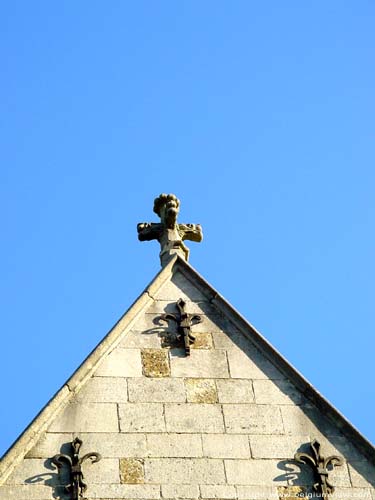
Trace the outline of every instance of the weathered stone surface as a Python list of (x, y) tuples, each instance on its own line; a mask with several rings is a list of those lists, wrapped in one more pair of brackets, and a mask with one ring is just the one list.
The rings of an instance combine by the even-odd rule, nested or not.
[(161, 486), (162, 498), (174, 500), (179, 499), (199, 499), (199, 489), (198, 485), (172, 485), (166, 484)]
[(89, 460), (85, 462), (82, 466), (83, 471), (86, 482), (91, 485), (102, 484), (114, 484), (119, 482), (119, 460), (112, 458), (102, 458), (99, 462), (93, 463)]
[(95, 402), (112, 402), (116, 403), (121, 402), (125, 402), (128, 400), (127, 391), (127, 380), (121, 377), (92, 377), (74, 397), (74, 402), (82, 402), (86, 403)]
[(121, 432), (165, 432), (165, 426), (163, 409), (163, 405), (160, 403), (130, 403), (126, 404), (120, 404), (119, 408), (120, 426)]
[(191, 459), (175, 458), (173, 459), (164, 458), (160, 459), (145, 459), (145, 474), (146, 482), (168, 484), (225, 484), (225, 479), (224, 466), (222, 460), (196, 459)]
[(294, 457), (294, 455), (299, 449), (302, 444), (309, 442), (309, 436), (269, 435), (250, 435), (249, 437), (251, 450), (253, 458), (278, 458), (282, 459)]
[(261, 486), (237, 486), (236, 488), (237, 492), (238, 500), (277, 500), (278, 498), (277, 489), (275, 485), (275, 487), (267, 486)]
[(191, 350), (190, 356), (186, 356), (184, 350), (180, 349), (172, 349), (170, 352), (171, 371), (172, 377), (208, 378), (226, 378), (229, 376), (226, 355), (225, 351), (205, 350)]
[[(141, 433), (129, 434), (124, 434), (119, 432), (117, 433), (80, 433), (79, 437), (82, 439), (83, 443), (81, 449), (81, 454), (84, 455), (84, 454), (92, 451), (96, 451), (100, 452), (102, 456), (109, 458), (115, 458), (130, 457), (141, 458), (146, 456), (147, 447), (146, 446), (146, 435)], [(48, 455), (53, 457), (53, 454)]]
[(213, 434), (202, 435), (203, 449), (204, 455), (210, 458), (250, 458), (250, 450), (247, 436), (243, 435)]
[(224, 500), (229, 499), (237, 499), (237, 493), (235, 487), (230, 485), (201, 485), (200, 488), (201, 494), (201, 498), (206, 499), (220, 499)]
[(278, 407), (275, 407), (263, 405), (245, 404), (241, 405), (225, 404), (223, 408), (226, 429), (228, 433), (268, 434), (283, 434), (283, 424), (281, 418), (280, 412)]
[(222, 379), (217, 379), (216, 382), (218, 393), (218, 398), (220, 403), (254, 403), (254, 397), (251, 380), (229, 379), (226, 380)]
[(304, 400), (302, 393), (293, 385), (289, 382), (285, 380), (254, 380), (253, 385), (255, 396), (255, 400), (257, 404), (291, 404), (289, 405), (297, 404), (301, 404)]
[[(219, 313), (218, 309), (214, 307), (207, 299), (202, 301), (194, 301), (186, 300), (186, 309), (188, 312), (193, 314), (218, 315)], [(159, 315), (166, 313), (176, 313), (176, 301), (166, 300), (156, 300), (149, 305), (145, 313)]]
[(181, 298), (185, 301), (194, 301), (203, 302), (208, 300), (211, 298), (205, 295), (198, 287), (189, 280), (180, 272), (176, 272), (172, 277), (171, 281), (167, 281), (162, 287), (159, 291), (155, 299), (160, 300), (175, 302)]
[(146, 378), (140, 379), (136, 378), (134, 379), (128, 379), (129, 401), (132, 402), (185, 402), (186, 400), (185, 387), (182, 379), (160, 378)]
[(285, 434), (298, 435), (309, 435), (313, 438), (322, 433), (326, 436), (340, 436), (341, 434), (340, 430), (336, 427), (330, 424), (323, 414), (318, 412), (316, 408), (309, 406), (300, 406), (282, 405), (280, 408), (285, 429)]
[(129, 349), (117, 348), (108, 355), (96, 371), (95, 376), (121, 377), (138, 377), (142, 376), (142, 369), (140, 349)]
[(51, 500), (51, 487), (37, 484), (28, 484), (26, 485), (4, 485), (0, 486), (0, 500)]
[(203, 457), (201, 438), (199, 434), (147, 434), (147, 456), (150, 457), (168, 458), (179, 457)]
[(160, 498), (160, 486), (156, 484), (138, 484), (134, 485), (126, 484), (104, 484), (100, 485), (96, 485), (95, 488), (88, 488), (86, 495), (90, 500), (95, 499), (122, 499), (120, 500), (129, 499), (140, 499), (155, 500)]
[(59, 453), (64, 451), (60, 448), (65, 444), (73, 442), (73, 433), (45, 433), (39, 440), (26, 456), (26, 458), (49, 458)]
[(271, 485), (277, 478), (277, 482), (275, 486), (287, 485), (285, 479), (284, 481), (280, 478), (282, 471), (278, 466), (279, 461), (275, 460), (224, 460), (228, 484), (245, 485)]
[(195, 339), (194, 342), (191, 346), (192, 349), (212, 349), (213, 347), (212, 335), (209, 333), (195, 333), (194, 331), (194, 335)]
[(185, 379), (186, 390), (187, 396), (187, 401), (191, 403), (217, 403), (218, 400), (215, 382), (214, 380), (206, 379), (198, 379), (195, 378), (191, 379)]
[(120, 479), (121, 483), (128, 484), (140, 484), (144, 483), (144, 467), (142, 459), (130, 458), (121, 458), (120, 461)]
[[(334, 492), (329, 498), (329, 500), (373, 500), (374, 497), (371, 496), (371, 490), (363, 488), (346, 488), (336, 487)], [(375, 490), (372, 491), (375, 492)]]
[(306, 488), (299, 486), (281, 486), (277, 488), (278, 492), (279, 499), (282, 500), (298, 500), (302, 497), (303, 498), (304, 497), (306, 492)]
[(224, 430), (223, 418), (220, 405), (208, 404), (165, 404), (165, 413), (167, 432), (206, 433), (214, 433), (223, 432)]
[(12, 485), (19, 485), (24, 484), (30, 482), (32, 478), (39, 477), (43, 477), (43, 474), (48, 474), (50, 477), (50, 481), (52, 478), (54, 479), (53, 484), (55, 485), (60, 484), (57, 472), (50, 469), (46, 467), (46, 460), (42, 459), (25, 459), (20, 466), (16, 467), (12, 474), (7, 478), (7, 484)]
[(238, 348), (230, 350), (227, 351), (230, 373), (232, 378), (266, 379), (282, 379), (284, 378), (274, 365), (269, 362), (256, 350), (248, 353), (244, 352)]
[(118, 432), (118, 426), (117, 405), (113, 403), (80, 403), (78, 404), (70, 404), (64, 409), (62, 413), (52, 424), (49, 429), (50, 432)]
[(141, 353), (143, 370), (143, 374), (147, 377), (157, 377), (157, 378), (170, 376), (170, 369), (169, 364), (168, 351), (160, 349), (142, 349)]
[(139, 324), (137, 324), (137, 330), (132, 330), (126, 333), (124, 338), (119, 345), (119, 347), (126, 348), (161, 348), (161, 340), (158, 334), (158, 330), (152, 331), (145, 331), (145, 329), (141, 329)]

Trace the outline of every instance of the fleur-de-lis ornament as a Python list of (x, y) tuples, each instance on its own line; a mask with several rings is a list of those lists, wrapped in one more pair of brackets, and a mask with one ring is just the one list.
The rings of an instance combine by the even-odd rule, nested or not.
[(315, 438), (310, 444), (312, 454), (310, 455), (306, 453), (295, 453), (294, 459), (299, 462), (308, 465), (313, 469), (314, 475), (316, 481), (313, 486), (315, 491), (321, 494), (323, 498), (327, 498), (329, 494), (333, 493), (335, 488), (328, 480), (328, 473), (329, 475), (328, 467), (330, 466), (334, 467), (343, 465), (343, 461), (342, 457), (332, 455), (326, 458), (322, 457), (320, 453), (320, 444)]
[(201, 316), (197, 314), (190, 314), (185, 311), (186, 302), (182, 298), (177, 301), (176, 305), (178, 309), (179, 313), (175, 314), (168, 313), (161, 316), (161, 319), (165, 321), (172, 320), (177, 324), (177, 336), (176, 340), (184, 345), (186, 356), (190, 355), (190, 345), (194, 342), (195, 338), (191, 332), (191, 328), (192, 324), (199, 324), (202, 320)]
[(65, 454), (58, 454), (53, 457), (51, 461), (55, 464), (59, 471), (65, 464), (70, 468), (70, 483), (64, 488), (71, 496), (72, 500), (77, 500), (82, 499), (83, 494), (87, 488), (87, 484), (84, 482), (84, 478), (81, 466), (86, 460), (90, 459), (92, 463), (98, 462), (101, 458), (101, 454), (94, 452), (89, 452), (79, 459), (79, 451), (82, 445), (82, 441), (77, 436), (71, 444), (72, 450), (72, 457)]

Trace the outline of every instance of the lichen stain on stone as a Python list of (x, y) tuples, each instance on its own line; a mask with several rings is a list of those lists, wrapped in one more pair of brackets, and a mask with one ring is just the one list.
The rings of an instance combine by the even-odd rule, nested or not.
[(209, 333), (196, 333), (192, 335), (194, 335), (195, 339), (192, 345), (191, 346), (192, 349), (211, 349), (213, 348), (213, 344), (212, 335)]
[(282, 500), (300, 500), (304, 498), (306, 493), (306, 489), (305, 487), (297, 486), (281, 486), (277, 488), (278, 490), (279, 499)]
[(205, 379), (185, 379), (185, 383), (187, 394), (187, 401), (193, 403), (217, 403), (218, 398), (217, 393), (215, 382), (213, 380)]
[(170, 369), (168, 356), (168, 352), (164, 350), (160, 349), (141, 349), (141, 356), (142, 360), (143, 374), (147, 377), (155, 377), (153, 378), (170, 377)]
[(144, 484), (144, 467), (142, 459), (126, 458), (121, 458), (120, 461), (120, 477), (121, 483), (126, 484)]

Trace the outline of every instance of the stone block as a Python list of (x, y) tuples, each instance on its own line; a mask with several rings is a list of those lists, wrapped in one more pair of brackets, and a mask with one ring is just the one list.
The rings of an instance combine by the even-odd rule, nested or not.
[(243, 435), (215, 434), (203, 434), (202, 437), (204, 456), (211, 458), (244, 458), (242, 459), (250, 458), (250, 450), (247, 436)]
[(52, 496), (50, 495), (52, 490), (50, 486), (46, 486), (38, 484), (28, 484), (26, 485), (4, 485), (0, 486), (0, 500), (51, 500)]
[(117, 348), (109, 354), (95, 372), (95, 376), (122, 377), (138, 377), (142, 376), (142, 369), (140, 349), (129, 349)]
[(144, 484), (144, 464), (142, 459), (130, 458), (121, 458), (120, 461), (120, 479), (121, 483), (126, 484)]
[(213, 348), (213, 344), (212, 335), (209, 333), (194, 333), (195, 338), (194, 342), (191, 346), (192, 349), (211, 349)]
[(51, 469), (49, 461), (42, 459), (24, 459), (13, 471), (11, 475), (7, 479), (7, 484), (12, 485), (20, 485), (31, 482), (34, 478), (40, 477), (42, 481), (48, 477), (49, 480), (53, 479), (52, 483), (55, 485), (60, 484), (56, 468)]
[(127, 402), (128, 398), (127, 387), (127, 380), (121, 377), (93, 377), (85, 383), (82, 388), (74, 397), (73, 402), (82, 402), (86, 403), (95, 402), (99, 402), (103, 403), (110, 402), (116, 403), (121, 402)]
[(217, 403), (218, 399), (215, 381), (210, 379), (200, 379), (194, 378), (192, 379), (185, 379), (186, 392), (187, 396), (187, 401), (191, 403)]
[(340, 430), (329, 422), (325, 416), (314, 407), (310, 406), (302, 406), (282, 405), (280, 408), (285, 429), (285, 434), (298, 435), (310, 435), (311, 439), (313, 439), (321, 433), (327, 437), (334, 436), (340, 436), (341, 434)]
[(139, 325), (137, 323), (137, 330), (132, 330), (126, 333), (123, 339), (119, 345), (119, 347), (124, 348), (156, 348), (156, 349), (161, 347), (161, 339), (158, 333), (158, 330), (147, 332), (149, 331), (141, 330), (139, 329)]
[(255, 400), (257, 404), (284, 404), (297, 405), (301, 404), (304, 400), (303, 394), (293, 385), (288, 380), (254, 380), (253, 385), (255, 396)]
[(287, 486), (286, 481), (280, 478), (282, 471), (278, 468), (279, 460), (224, 460), (227, 479), (228, 484), (241, 485), (258, 485), (262, 486), (267, 485), (271, 486), (274, 481), (277, 481), (275, 486)]
[(136, 433), (134, 434), (112, 433), (80, 433), (79, 436), (83, 442), (81, 449), (81, 454), (85, 454), (92, 451), (100, 452), (103, 457), (112, 458), (132, 457), (139, 458), (146, 456), (147, 447), (146, 446), (146, 438), (145, 434)]
[(158, 459), (145, 459), (145, 476), (146, 482), (152, 483), (173, 484), (186, 484), (190, 485), (197, 484), (225, 484), (225, 479), (224, 466), (222, 460), (195, 458), (174, 458), (172, 459), (164, 458)]
[(161, 486), (162, 498), (173, 500), (180, 499), (194, 499), (194, 500), (199, 498), (199, 489), (198, 485), (185, 485), (181, 484), (177, 485), (171, 484), (166, 484)]
[(282, 379), (284, 378), (277, 368), (268, 361), (257, 349), (249, 350), (245, 352), (239, 348), (235, 348), (227, 351), (231, 379), (232, 378), (251, 379)]
[(282, 459), (294, 457), (294, 455), (299, 449), (302, 444), (309, 442), (309, 436), (264, 435), (250, 435), (249, 437), (251, 450), (253, 458), (277, 458)]
[(218, 398), (220, 403), (254, 403), (254, 397), (251, 380), (231, 379), (217, 379), (216, 382), (218, 393)]
[[(216, 315), (220, 314), (218, 309), (214, 306), (207, 300), (199, 301), (194, 301), (186, 300), (186, 309), (189, 313), (194, 314)], [(147, 308), (146, 313), (151, 314), (159, 315), (167, 313), (176, 313), (176, 301), (170, 300), (156, 300)]]
[(190, 356), (186, 356), (184, 350), (180, 349), (170, 349), (170, 355), (171, 371), (172, 377), (206, 378), (228, 378), (229, 375), (226, 355), (225, 351), (203, 350), (191, 349)]
[(61, 414), (56, 419), (49, 428), (49, 432), (118, 432), (118, 426), (117, 405), (113, 403), (79, 403), (77, 404), (70, 404), (66, 406)]
[(201, 497), (203, 499), (210, 499), (235, 500), (237, 497), (237, 493), (235, 487), (231, 485), (200, 485)]
[(32, 449), (27, 453), (26, 458), (49, 458), (64, 451), (60, 448), (64, 445), (73, 441), (73, 433), (44, 433)]
[(371, 496), (371, 490), (363, 488), (346, 488), (336, 487), (334, 492), (330, 495), (329, 500), (373, 500), (374, 497)]
[(220, 405), (210, 404), (171, 404), (165, 404), (165, 413), (167, 432), (204, 433), (216, 433), (224, 432), (223, 416)]
[(277, 488), (268, 486), (256, 486), (236, 486), (238, 500), (278, 500)]
[(125, 500), (129, 499), (136, 500), (140, 499), (155, 500), (160, 499), (160, 486), (156, 484), (104, 484), (100, 485), (96, 485), (93, 489), (89, 487), (85, 495), (85, 496), (91, 500), (95, 499), (108, 500), (116, 499)]
[(226, 429), (228, 433), (265, 434), (282, 434), (284, 430), (279, 408), (265, 405), (244, 404), (240, 405), (228, 404), (224, 404), (223, 409)]
[(169, 362), (168, 351), (160, 349), (142, 349), (141, 353), (143, 370), (143, 374), (147, 377), (154, 377), (158, 378), (170, 376), (170, 369)]
[(120, 404), (119, 408), (120, 428), (121, 432), (165, 432), (165, 426), (163, 409), (163, 405), (160, 403), (129, 403), (125, 404)]
[(199, 434), (147, 434), (147, 456), (150, 457), (166, 458), (181, 457), (181, 458), (188, 457), (203, 457), (201, 438)]
[[(99, 484), (114, 484), (119, 483), (119, 460), (112, 458), (103, 458), (98, 462), (92, 464), (90, 460), (85, 461), (82, 466), (83, 474), (84, 472), (85, 481), (88, 485)], [(92, 451), (100, 451), (98, 450), (89, 450)]]
[(307, 491), (305, 487), (301, 486), (281, 486), (277, 488), (279, 500), (299, 500), (300, 498), (304, 498)]
[(140, 379), (136, 378), (134, 379), (128, 379), (129, 399), (130, 402), (185, 402), (186, 400), (185, 387), (182, 379), (160, 378), (144, 378)]
[(204, 301), (209, 301), (210, 297), (206, 296), (202, 290), (201, 290), (180, 272), (176, 272), (172, 277), (171, 280), (166, 282), (157, 293), (156, 300), (161, 300), (175, 302), (181, 298), (185, 301), (199, 302)]

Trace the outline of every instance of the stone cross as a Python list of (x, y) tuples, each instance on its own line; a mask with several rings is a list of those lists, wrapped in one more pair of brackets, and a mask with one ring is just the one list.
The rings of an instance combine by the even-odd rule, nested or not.
[(161, 223), (140, 223), (137, 225), (138, 237), (140, 241), (158, 240), (161, 246), (160, 259), (163, 268), (175, 254), (179, 255), (187, 261), (189, 256), (189, 250), (182, 241), (189, 240), (198, 242), (202, 241), (203, 237), (201, 226), (198, 224), (178, 224), (177, 219), (180, 203), (179, 199), (173, 194), (161, 194), (154, 202), (154, 211), (161, 219)]

